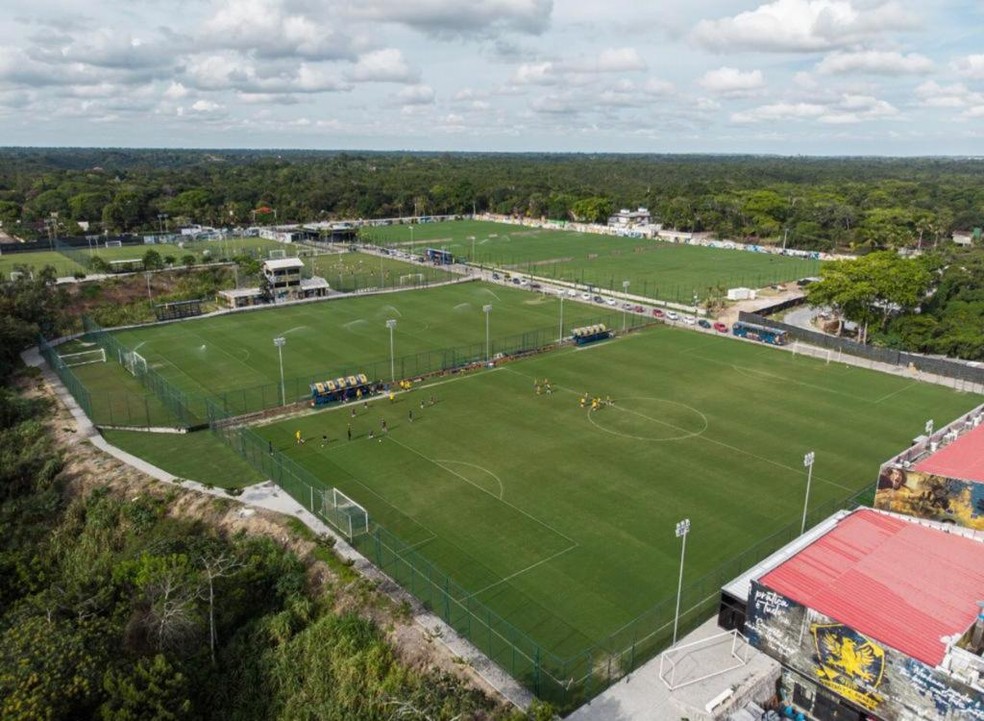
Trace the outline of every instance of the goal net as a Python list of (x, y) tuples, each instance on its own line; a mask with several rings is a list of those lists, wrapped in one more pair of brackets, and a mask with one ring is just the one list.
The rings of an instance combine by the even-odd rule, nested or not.
[(92, 350), (84, 351), (59, 355), (59, 358), (64, 365), (68, 367), (78, 366), (95, 363), (102, 363), (106, 362), (106, 354), (104, 348), (100, 348)]
[(414, 274), (400, 275), (400, 285), (420, 285), (424, 283), (424, 274), (420, 273), (412, 273)]
[(126, 351), (120, 348), (119, 355), (119, 362), (125, 369), (133, 375), (138, 377), (146, 374), (148, 367), (146, 359), (135, 351)]
[(105, 247), (108, 248), (118, 247), (122, 247), (122, 241), (106, 241), (105, 243)]
[(803, 355), (823, 360), (828, 364), (832, 361), (841, 361), (841, 350), (835, 352), (833, 349), (821, 348), (798, 342), (793, 343), (792, 349), (793, 355)]
[(333, 488), (322, 493), (322, 515), (350, 539), (369, 532), (369, 522), (368, 513), (365, 508), (337, 489)]
[(283, 259), (287, 257), (286, 249), (272, 249), (268, 251), (269, 255), (269, 259)]

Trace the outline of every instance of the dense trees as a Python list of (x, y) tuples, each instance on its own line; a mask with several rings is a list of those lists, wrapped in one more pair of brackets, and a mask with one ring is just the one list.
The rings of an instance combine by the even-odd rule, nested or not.
[(0, 149), (0, 223), (26, 236), (43, 234), (54, 213), (60, 233), (70, 232), (80, 220), (97, 230), (140, 231), (189, 222), (226, 225), (346, 218), (481, 212), (485, 211), (564, 220), (602, 220), (613, 208), (646, 206), (660, 223), (686, 230), (709, 231), (724, 237), (780, 240), (790, 247), (818, 249), (935, 246), (953, 230), (984, 226), (984, 162), (974, 160), (594, 155), (368, 153), (286, 151), (40, 150)]

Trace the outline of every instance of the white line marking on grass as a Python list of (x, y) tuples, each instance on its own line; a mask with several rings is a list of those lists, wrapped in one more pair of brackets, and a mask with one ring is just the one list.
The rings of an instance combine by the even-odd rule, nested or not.
[(496, 497), (493, 493), (471, 481), (457, 472), (426, 456), (422, 453), (411, 447), (390, 436), (389, 440), (401, 446), (414, 454), (454, 475), (483, 493), (488, 495), (503, 504), (547, 529), (569, 542), (576, 545), (576, 541), (545, 522), (537, 518), (528, 512), (509, 502)]
[(147, 341), (142, 341), (136, 345), (132, 350), (132, 352), (134, 352), (138, 351), (140, 347), (141, 347), (147, 343)]
[(872, 402), (875, 404), (879, 404), (883, 401), (893, 397), (914, 386), (918, 385), (918, 382), (915, 381), (908, 384), (897, 390), (887, 394)]
[[(802, 472), (797, 467), (784, 464), (750, 452), (742, 448), (717, 440), (702, 434), (693, 437), (728, 449), (744, 455), (778, 467), (787, 470), (795, 472)], [(847, 491), (856, 491), (857, 489), (851, 488), (822, 477), (815, 473), (813, 477), (817, 481), (829, 484)], [(579, 396), (582, 395), (573, 389), (560, 386), (555, 386), (559, 389)], [(526, 378), (532, 377), (509, 368), (504, 369)], [(684, 432), (689, 432), (682, 428), (677, 428), (671, 424), (665, 424)]]
[(664, 399), (654, 398), (629, 398), (625, 399), (615, 399), (621, 402), (628, 400), (653, 400), (680, 406), (689, 410), (700, 416), (703, 422), (703, 427), (698, 431), (691, 431), (667, 422), (621, 406), (610, 406), (608, 410), (615, 410), (637, 416), (680, 432), (681, 435), (668, 438), (653, 438), (634, 435), (609, 429), (597, 423), (594, 419), (594, 410), (588, 410), (588, 420), (598, 429), (611, 434), (637, 440), (658, 442), (663, 441), (673, 441), (682, 440), (702, 435), (709, 428), (709, 422), (705, 414), (693, 407), (686, 404)]
[(293, 332), (304, 329), (308, 328), (308, 326), (306, 325), (302, 325), (300, 326), (294, 327), (285, 331), (280, 334), (282, 335), (286, 335)]
[(489, 475), (497, 481), (499, 488), (499, 500), (502, 500), (504, 496), (504, 487), (500, 478), (493, 472), (479, 465), (467, 462), (450, 459), (435, 459), (435, 462), (443, 464), (446, 463), (465, 465), (482, 471)]
[(854, 400), (858, 400), (856, 395), (814, 384), (804, 382), (788, 378), (784, 376), (760, 370), (748, 368), (743, 368), (734, 364), (730, 364), (732, 368), (741, 375), (752, 378), (776, 380), (784, 382), (798, 385), (833, 394), (844, 396)]
[(579, 547), (579, 544), (575, 543), (574, 544), (539, 561), (532, 564), (493, 583), (466, 596), (462, 600), (464, 601), (481, 594), (513, 579), (537, 567), (553, 560)]

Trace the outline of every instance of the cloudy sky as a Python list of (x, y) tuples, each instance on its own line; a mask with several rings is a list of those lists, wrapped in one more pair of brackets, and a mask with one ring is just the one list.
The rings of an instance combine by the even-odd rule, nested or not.
[(517, 0), (93, 0), (6, 0), (0, 26), (0, 145), (310, 148), (513, 151), (774, 153), (779, 154), (984, 155), (984, 3), (980, 0)]

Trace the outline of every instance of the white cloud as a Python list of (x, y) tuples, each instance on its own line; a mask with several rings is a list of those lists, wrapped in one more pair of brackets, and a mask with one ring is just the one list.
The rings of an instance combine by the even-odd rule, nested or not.
[(972, 54), (957, 59), (952, 62), (951, 66), (956, 72), (965, 77), (973, 79), (984, 79), (984, 54)]
[(214, 113), (222, 110), (224, 106), (212, 101), (203, 99), (199, 99), (191, 105), (191, 110), (198, 113)]
[(367, 53), (359, 57), (357, 62), (347, 75), (350, 79), (360, 82), (385, 82), (408, 83), (416, 82), (419, 77), (419, 73), (408, 66), (400, 49), (388, 48)]
[(824, 58), (816, 67), (818, 72), (824, 74), (838, 74), (861, 73), (885, 75), (922, 74), (933, 72), (934, 64), (928, 57), (916, 53), (904, 54), (897, 52), (867, 50), (854, 52), (834, 52)]
[(398, 22), (428, 34), (483, 35), (494, 34), (505, 30), (538, 35), (547, 29), (553, 6), (552, 0), (469, 0), (465, 2), (458, 0), (364, 0), (348, 8), (356, 17), (382, 22)]
[(513, 83), (522, 84), (552, 85), (560, 82), (560, 77), (553, 62), (541, 62), (539, 63), (525, 63), (519, 66), (515, 72), (512, 79)]
[(738, 95), (747, 94), (762, 89), (765, 84), (761, 71), (757, 70), (743, 72), (735, 68), (725, 66), (715, 70), (707, 71), (698, 81), (698, 85), (710, 92), (728, 95)]
[(608, 49), (601, 52), (598, 57), (596, 68), (598, 72), (620, 72), (645, 70), (647, 65), (635, 48), (620, 48), (618, 49)]
[(943, 86), (938, 84), (934, 81), (927, 81), (916, 88), (915, 93), (921, 106), (935, 108), (952, 108), (957, 109), (984, 103), (984, 94), (972, 91), (961, 83)]
[(789, 52), (814, 52), (846, 46), (891, 30), (910, 29), (915, 26), (915, 18), (895, 2), (852, 0), (777, 0), (734, 16), (715, 20), (701, 20), (693, 30), (692, 37), (698, 44), (713, 52), (723, 53), (738, 50)]
[(802, 102), (788, 103), (784, 102), (764, 105), (745, 111), (732, 113), (731, 118), (733, 122), (746, 124), (783, 121), (812, 120), (827, 124), (851, 124), (873, 119), (895, 116), (899, 112), (888, 102), (869, 96), (845, 94), (826, 102)]
[(399, 103), (403, 105), (427, 105), (435, 103), (435, 92), (430, 86), (424, 85), (413, 85), (402, 88), (397, 94), (396, 97)]
[(731, 117), (732, 121), (740, 123), (753, 123), (770, 121), (817, 118), (826, 111), (825, 106), (811, 103), (776, 103), (758, 107), (748, 111), (732, 113)]
[(188, 95), (189, 91), (181, 82), (171, 81), (169, 85), (163, 93), (165, 98), (174, 100), (183, 98)]

